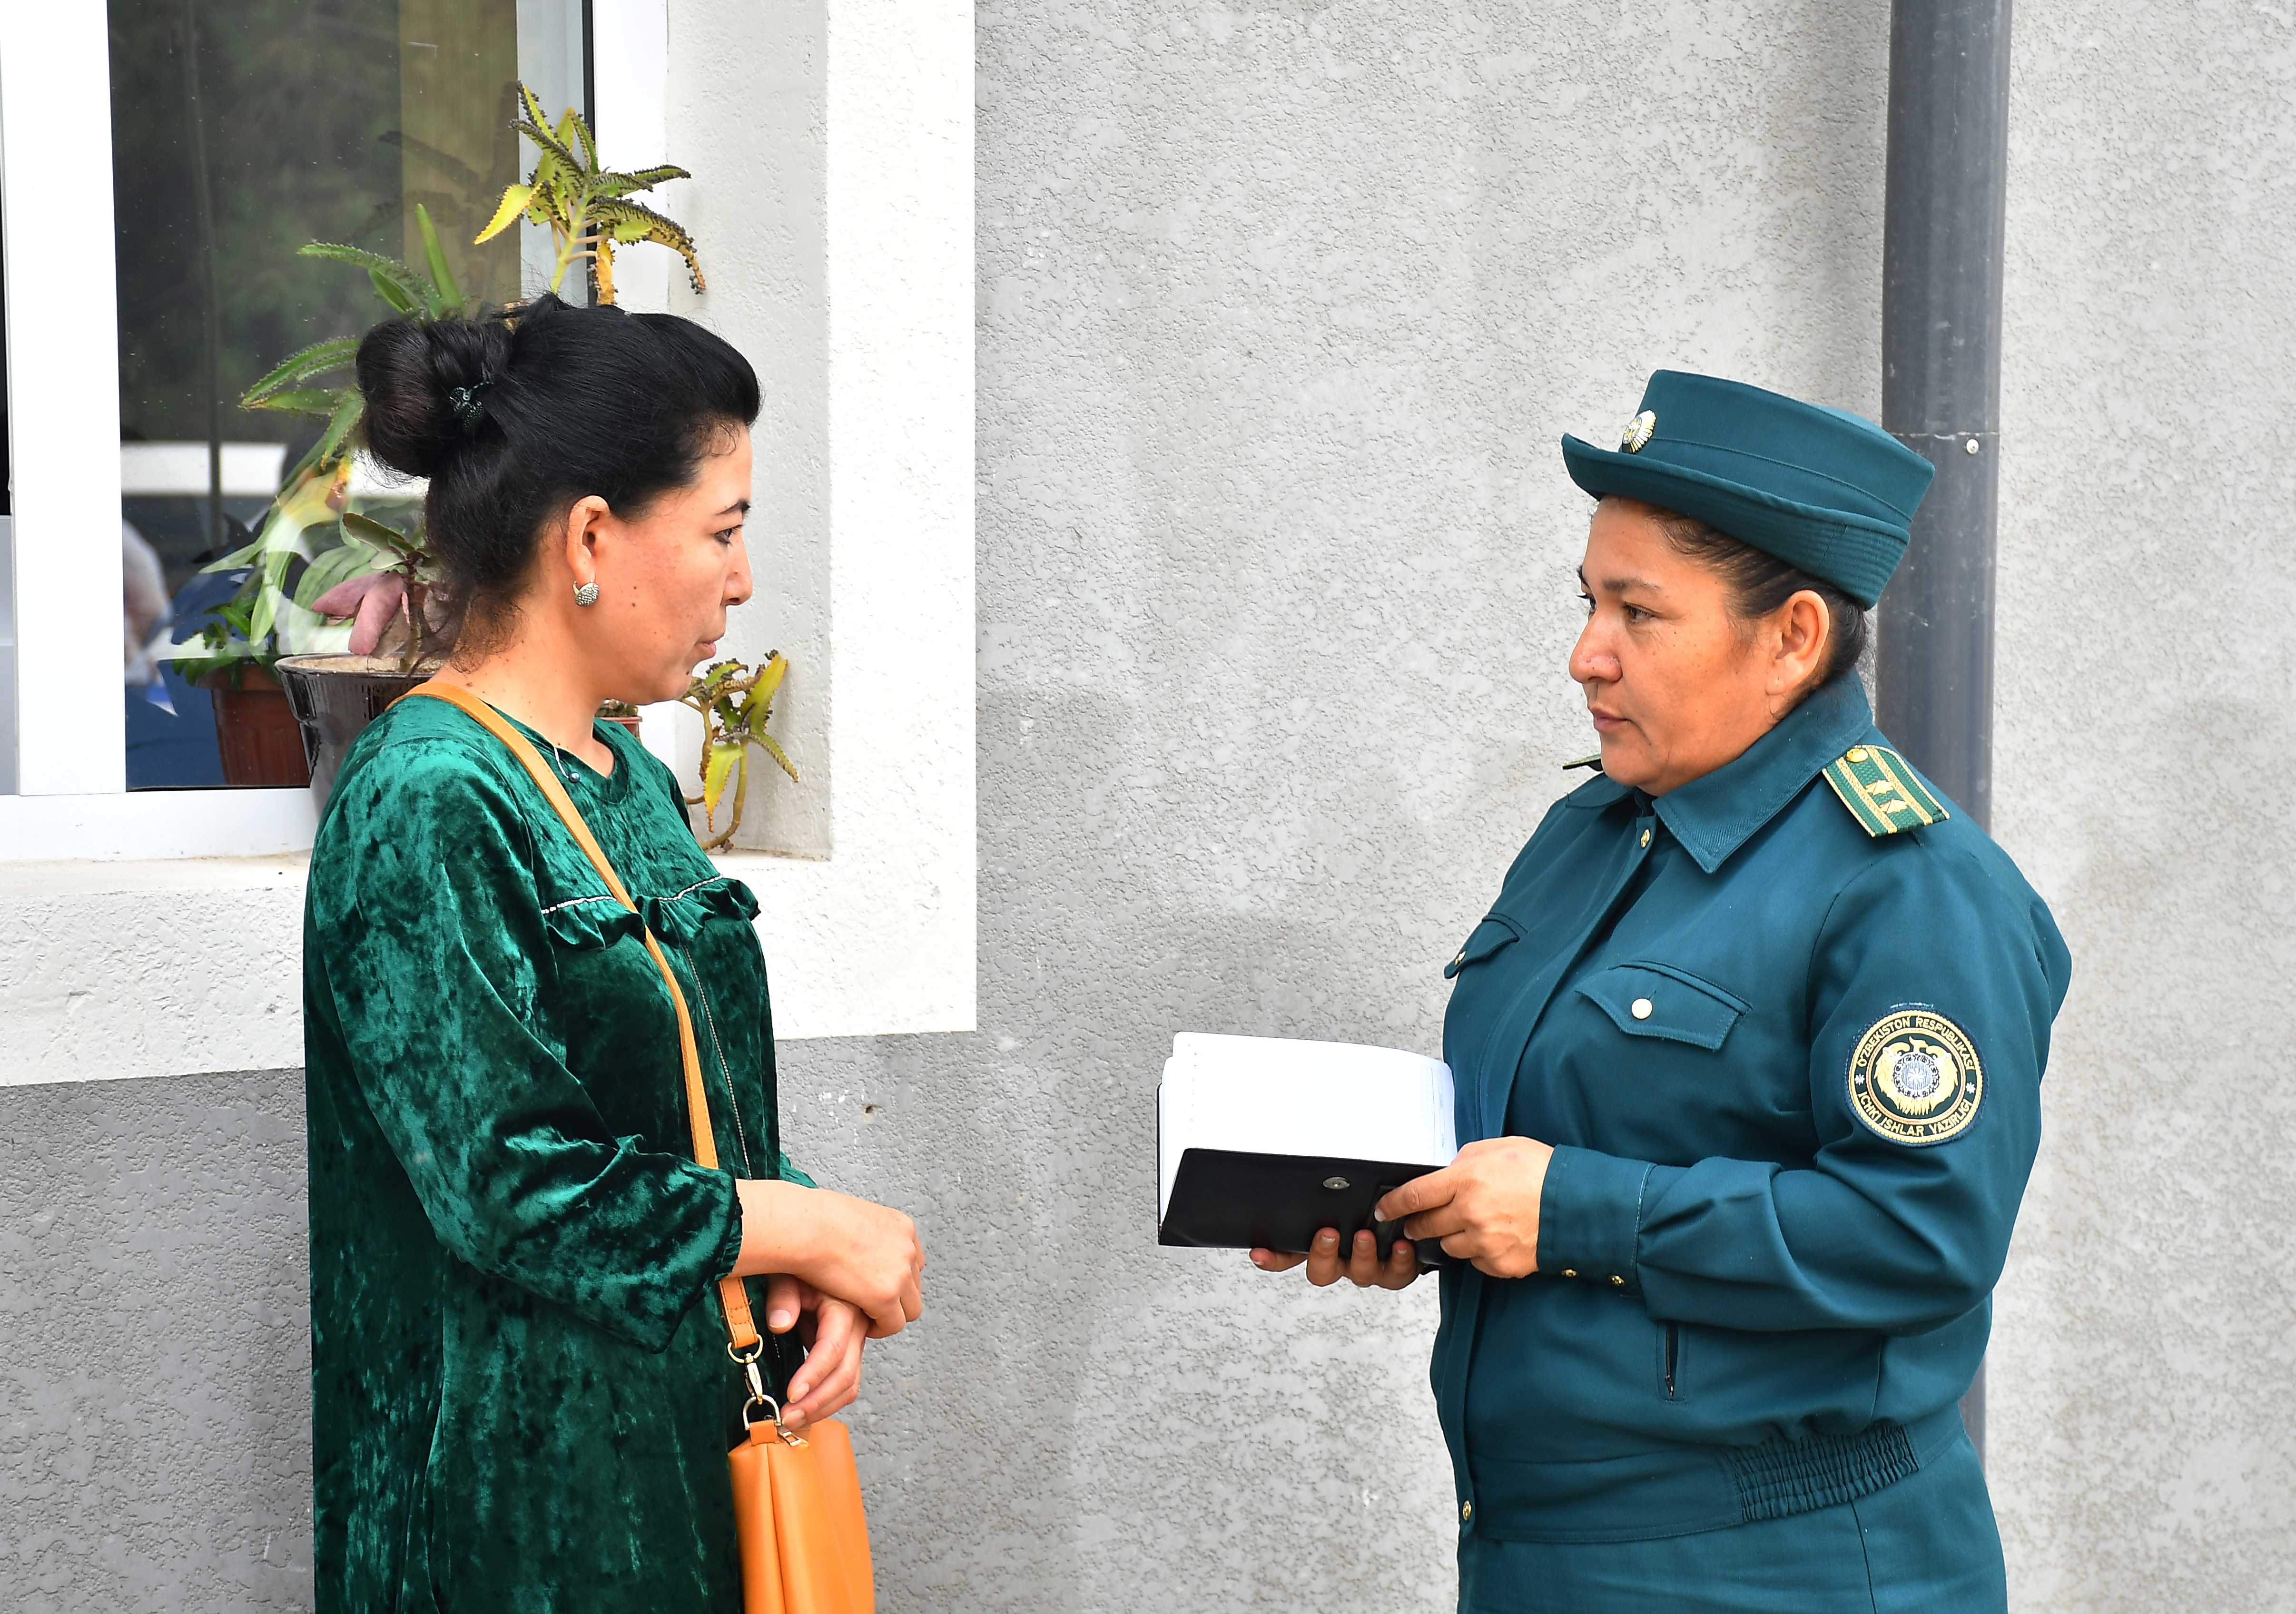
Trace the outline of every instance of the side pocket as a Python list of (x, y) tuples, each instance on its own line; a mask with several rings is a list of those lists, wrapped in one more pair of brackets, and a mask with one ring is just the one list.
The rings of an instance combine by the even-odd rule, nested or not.
[(1661, 1382), (1665, 1399), (1671, 1404), (1684, 1399), (1682, 1369), (1683, 1329), (1679, 1323), (1669, 1323), (1662, 1327), (1661, 1351)]

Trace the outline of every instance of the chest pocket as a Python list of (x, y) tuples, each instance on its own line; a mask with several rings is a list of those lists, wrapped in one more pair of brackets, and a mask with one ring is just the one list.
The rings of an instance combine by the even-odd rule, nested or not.
[(1600, 1007), (1624, 1034), (1681, 1042), (1711, 1051), (1720, 1049), (1734, 1025), (1749, 1005), (1722, 988), (1685, 971), (1653, 962), (1615, 965), (1577, 984), (1576, 991)]
[(1508, 922), (1491, 915), (1477, 926), (1456, 957), (1445, 965), (1444, 979), (1455, 979), (1465, 967), (1487, 959), (1517, 939), (1519, 935)]

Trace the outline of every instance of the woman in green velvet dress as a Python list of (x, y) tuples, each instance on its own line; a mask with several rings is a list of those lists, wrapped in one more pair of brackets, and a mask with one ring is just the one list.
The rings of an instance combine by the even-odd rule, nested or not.
[(369, 726), (344, 762), (313, 854), (305, 943), (317, 1606), (324, 1610), (736, 1610), (741, 1603), (726, 1459), (742, 1398), (715, 1286), (725, 1274), (764, 1276), (767, 1324), (786, 1346), (788, 1422), (800, 1429), (854, 1398), (864, 1338), (890, 1335), (919, 1315), (922, 1258), (913, 1224), (898, 1211), (816, 1188), (781, 1154), (767, 982), (750, 893), (697, 848), (674, 775), (617, 727), (593, 721), (601, 700), (673, 698), (751, 589), (742, 541), (758, 389), (751, 367), (726, 343), (684, 319), (568, 307), (548, 297), (507, 317), (379, 326), (357, 356), (369, 451), (388, 467), (428, 479), (428, 526), (465, 624), (445, 674), (509, 717), (552, 763), (672, 962), (696, 1021), (721, 1170), (692, 1160), (674, 1011), (631, 914), (614, 900), (524, 771), (481, 726), (444, 701), (404, 700)]

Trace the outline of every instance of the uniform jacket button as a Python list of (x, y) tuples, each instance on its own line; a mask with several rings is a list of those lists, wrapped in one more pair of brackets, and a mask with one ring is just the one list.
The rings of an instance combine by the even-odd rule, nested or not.
[(1562, 1270), (1561, 1275), (1568, 1279), (1575, 1279), (1579, 1275), (1576, 1269), (1567, 1267)]
[(1609, 1279), (1610, 1283), (1614, 1287), (1623, 1288), (1626, 1283), (1625, 1278), (1619, 1274), (1612, 1274)]
[(1471, 1522), (1474, 1510), (1472, 1500), (1463, 1502), (1461, 1508), (1461, 1516), (1463, 1522)]
[(1630, 1012), (1633, 1018), (1641, 1020), (1649, 1019), (1654, 1012), (1654, 1006), (1652, 1000), (1646, 997), (1638, 997), (1630, 1004)]

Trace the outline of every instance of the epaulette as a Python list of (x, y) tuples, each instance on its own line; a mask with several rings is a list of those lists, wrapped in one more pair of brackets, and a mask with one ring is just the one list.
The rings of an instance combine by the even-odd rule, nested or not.
[(1949, 817), (1949, 812), (1902, 758), (1888, 748), (1859, 744), (1822, 770), (1830, 786), (1868, 835), (1876, 838), (1939, 823)]

